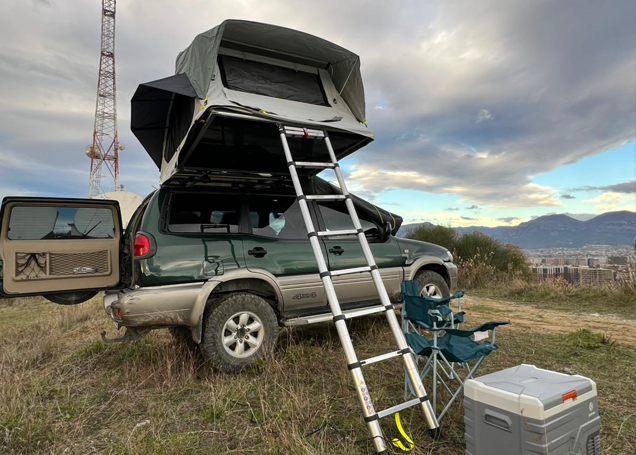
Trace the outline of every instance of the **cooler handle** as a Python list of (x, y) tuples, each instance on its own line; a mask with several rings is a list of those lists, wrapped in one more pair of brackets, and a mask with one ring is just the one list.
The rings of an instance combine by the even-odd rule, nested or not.
[(485, 411), (484, 421), (485, 423), (505, 431), (511, 432), (511, 428), (512, 423), (511, 419), (507, 416), (503, 414), (493, 411), (487, 408)]

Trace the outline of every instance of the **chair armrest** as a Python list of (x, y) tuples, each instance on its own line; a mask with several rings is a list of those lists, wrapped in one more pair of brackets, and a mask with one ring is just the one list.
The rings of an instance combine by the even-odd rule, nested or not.
[(493, 321), (481, 325), (470, 330), (450, 329), (446, 329), (446, 332), (452, 335), (462, 337), (471, 337), (474, 333), (479, 332), (494, 330), (498, 326), (510, 324), (510, 321)]

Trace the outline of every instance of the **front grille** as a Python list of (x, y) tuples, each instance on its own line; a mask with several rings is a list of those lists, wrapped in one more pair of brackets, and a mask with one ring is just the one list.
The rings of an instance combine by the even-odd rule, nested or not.
[(86, 253), (50, 253), (50, 276), (75, 276), (97, 274), (103, 274), (108, 272), (108, 250)]
[(588, 438), (586, 446), (586, 455), (601, 455), (601, 442), (599, 433), (591, 434)]

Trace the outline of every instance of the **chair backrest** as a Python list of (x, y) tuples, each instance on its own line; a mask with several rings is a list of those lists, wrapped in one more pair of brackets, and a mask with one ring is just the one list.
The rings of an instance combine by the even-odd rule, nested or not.
[(438, 300), (427, 297), (420, 296), (419, 283), (416, 281), (404, 281), (402, 284), (402, 290), (404, 302), (404, 309), (406, 313), (406, 319), (418, 323), (422, 323), (426, 326), (433, 327), (433, 319), (429, 314), (429, 310), (436, 310), (438, 305)]

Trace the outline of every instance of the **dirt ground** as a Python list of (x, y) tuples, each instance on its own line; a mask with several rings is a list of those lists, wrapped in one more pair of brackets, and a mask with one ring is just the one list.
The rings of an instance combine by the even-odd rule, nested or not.
[(466, 296), (464, 299), (463, 308), (475, 315), (483, 316), (486, 320), (510, 320), (514, 322), (507, 330), (517, 330), (547, 332), (563, 334), (577, 331), (581, 329), (586, 329), (604, 334), (614, 340), (627, 344), (636, 345), (636, 321), (624, 319), (616, 316), (593, 314), (576, 315), (556, 310), (548, 310), (528, 305), (505, 301), (485, 298)]

